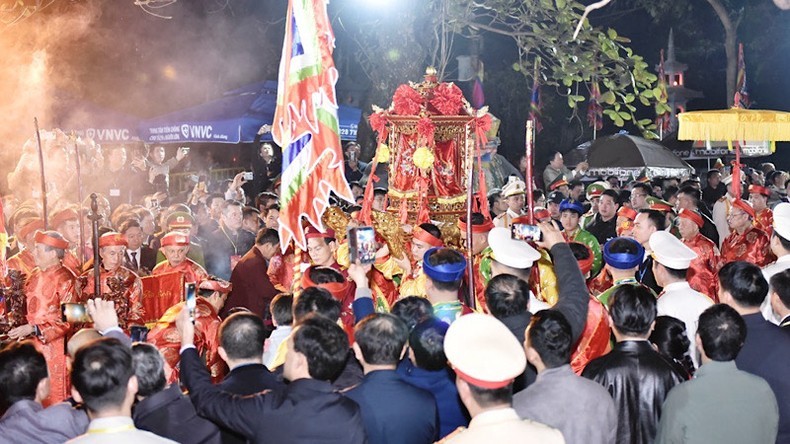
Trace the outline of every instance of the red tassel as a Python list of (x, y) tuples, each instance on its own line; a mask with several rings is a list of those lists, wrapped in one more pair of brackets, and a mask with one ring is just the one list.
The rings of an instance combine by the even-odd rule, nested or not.
[(403, 198), (401, 198), (401, 202), (399, 212), (399, 217), (400, 221), (404, 224), (408, 222), (408, 212), (407, 199)]

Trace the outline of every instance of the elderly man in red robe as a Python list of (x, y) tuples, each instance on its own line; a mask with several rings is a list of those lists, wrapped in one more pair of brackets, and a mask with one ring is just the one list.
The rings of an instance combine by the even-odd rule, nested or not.
[(9, 331), (8, 335), (13, 341), (35, 335), (37, 346), (45, 356), (47, 362), (51, 388), (46, 404), (51, 405), (67, 398), (68, 392), (65, 346), (65, 337), (70, 329), (69, 324), (61, 320), (61, 303), (76, 301), (75, 286), (75, 275), (61, 263), (69, 244), (61, 235), (53, 231), (40, 232), (35, 233), (35, 245), (33, 253), (37, 266), (32, 273), (26, 283), (25, 290), (27, 301), (27, 324), (19, 326)]
[[(218, 333), (221, 323), (219, 314), (232, 287), (230, 283), (224, 280), (208, 278), (201, 281), (197, 290), (196, 306), (194, 311), (195, 337), (195, 347), (205, 362), (211, 374), (213, 382), (221, 382), (228, 370), (218, 353), (219, 343)], [(167, 310), (148, 335), (148, 342), (154, 345), (162, 354), (167, 365), (165, 370), (168, 384), (178, 382), (181, 343), (179, 334), (176, 327), (176, 319), (186, 303), (180, 302)]]
[(80, 229), (79, 214), (74, 208), (68, 207), (52, 214), (49, 224), (69, 242), (69, 247), (66, 252), (63, 262), (64, 265), (77, 274), (81, 271), (81, 264), (78, 258), (79, 253), (78, 248), (80, 244)]
[(700, 230), (704, 225), (704, 220), (700, 214), (694, 211), (686, 209), (680, 209), (676, 223), (683, 243), (694, 251), (698, 255), (691, 263), (687, 275), (687, 280), (691, 288), (706, 295), (718, 303), (718, 274), (720, 255), (718, 248), (714, 242), (701, 234)]
[(8, 259), (7, 264), (8, 268), (20, 271), (29, 277), (36, 266), (34, 255), (35, 237), (36, 232), (45, 228), (43, 220), (38, 218), (24, 220), (20, 225), (17, 232), (17, 240), (19, 244), (24, 247), (20, 252)]
[(755, 227), (765, 232), (768, 236), (770, 238), (773, 232), (773, 212), (768, 206), (768, 200), (772, 193), (770, 189), (766, 187), (758, 185), (750, 185), (748, 190), (749, 192), (749, 201), (752, 205), (755, 212), (754, 223)]
[(190, 239), (189, 235), (179, 232), (171, 232), (162, 237), (161, 242), (161, 250), (166, 257), (166, 261), (158, 264), (151, 273), (154, 276), (178, 271), (184, 274), (184, 282), (192, 282), (199, 283), (208, 278), (208, 274), (205, 269), (193, 261), (187, 258), (187, 254), (190, 246)]
[[(142, 283), (139, 277), (132, 271), (122, 265), (128, 243), (124, 235), (116, 232), (109, 232), (102, 235), (99, 240), (99, 252), (101, 259), (101, 266), (100, 275), (102, 299), (112, 299), (115, 304), (120, 327), (127, 331), (131, 325), (144, 325), (145, 315), (142, 300)], [(94, 267), (86, 272), (81, 277), (86, 280), (86, 286), (83, 292), (83, 298), (88, 294), (95, 294)], [(118, 299), (114, 298), (111, 284), (123, 286), (124, 290)]]
[(762, 267), (770, 263), (775, 259), (771, 253), (769, 239), (766, 233), (754, 226), (753, 221), (755, 214), (754, 210), (749, 203), (740, 199), (735, 199), (732, 203), (727, 218), (731, 233), (723, 240), (721, 251), (721, 264), (737, 261), (746, 261)]

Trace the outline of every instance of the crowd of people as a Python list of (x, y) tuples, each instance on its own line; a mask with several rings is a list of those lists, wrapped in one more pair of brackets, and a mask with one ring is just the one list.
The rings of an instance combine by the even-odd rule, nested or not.
[[(4, 305), (0, 359), (0, 442), (367, 443), (495, 442), (598, 443), (790, 443), (790, 208), (785, 190), (788, 175), (769, 166), (723, 177), (720, 169), (707, 172), (704, 187), (695, 177), (621, 180), (615, 176), (586, 182), (586, 164), (570, 171), (556, 154), (542, 175), (547, 189), (533, 191), (531, 208), (526, 206), (526, 183), (514, 174), (489, 192), (489, 209), (454, 221), (402, 224), (398, 237), (378, 230), (375, 263), (351, 262), (346, 229), (363, 225), (364, 186), (371, 167), (359, 161), (358, 145), (347, 148), (346, 174), (357, 202), (334, 202), (330, 211), (347, 225), (305, 226), (306, 251), (279, 244), (277, 180), (259, 194), (244, 192), (244, 175), (216, 184), (203, 175), (188, 194), (161, 199), (100, 190), (98, 252), (92, 250), (90, 213), (75, 202), (57, 201), (45, 223), (39, 201), (4, 198), (10, 241), (4, 297), (24, 302)], [(196, 286), (195, 304), (182, 300), (152, 320), (141, 277), (172, 274)], [(170, 162), (159, 151), (146, 179), (164, 176), (188, 154), (181, 149)], [(387, 190), (378, 187), (369, 205), (374, 213), (387, 210)], [(70, 304), (84, 304), (88, 317), (70, 323), (63, 315)], [(535, 225), (531, 239), (513, 238), (517, 227)], [(113, 187), (130, 186), (121, 176)], [(92, 280), (97, 266), (101, 289)]]

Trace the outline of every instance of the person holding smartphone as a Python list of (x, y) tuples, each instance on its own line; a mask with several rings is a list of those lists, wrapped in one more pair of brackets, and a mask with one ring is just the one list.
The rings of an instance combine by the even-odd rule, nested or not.
[(152, 148), (148, 158), (148, 182), (152, 184), (154, 183), (154, 178), (159, 175), (163, 175), (169, 177), (170, 170), (176, 167), (180, 161), (185, 158), (189, 151), (189, 147), (179, 147), (175, 156), (165, 161), (165, 147), (160, 145)]
[[(197, 284), (189, 282), (185, 285), (197, 285), (194, 303), (194, 309), (190, 310), (195, 325), (195, 344), (199, 353), (204, 360), (210, 372), (214, 383), (220, 382), (227, 372), (227, 368), (218, 353), (219, 343), (218, 333), (221, 322), (219, 314), (232, 288), (232, 284), (220, 279), (211, 277)], [(173, 383), (179, 381), (179, 373), (178, 366), (180, 359), (180, 337), (177, 333), (175, 322), (177, 317), (184, 307), (188, 305), (186, 301), (177, 304), (169, 308), (160, 319), (156, 325), (148, 334), (148, 342), (157, 347), (165, 359), (166, 367), (167, 383)]]

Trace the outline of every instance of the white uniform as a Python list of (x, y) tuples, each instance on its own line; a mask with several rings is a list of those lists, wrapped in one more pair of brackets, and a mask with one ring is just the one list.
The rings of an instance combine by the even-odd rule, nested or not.
[(730, 234), (730, 230), (727, 218), (730, 209), (732, 205), (733, 198), (728, 192), (726, 195), (715, 202), (712, 211), (712, 219), (719, 235), (719, 243), (718, 247), (721, 248), (721, 246), (726, 237)]
[(494, 219), (494, 225), (498, 227), (509, 228), (512, 224), (513, 219), (520, 217), (522, 215), (513, 212), (509, 207), (506, 212), (501, 214)]
[(686, 281), (671, 283), (664, 287), (662, 294), (658, 297), (657, 307), (658, 315), (665, 315), (673, 317), (685, 322), (687, 335), (690, 341), (689, 353), (694, 363), (695, 367), (699, 367), (699, 360), (695, 345), (695, 338), (700, 314), (714, 304), (712, 300), (703, 294), (692, 289)]
[(565, 442), (561, 432), (543, 424), (528, 420), (521, 420), (513, 408), (503, 408), (483, 412), (474, 417), (471, 421), (467, 429), (453, 433), (445, 438), (441, 443), (463, 444), (484, 443), (511, 444), (530, 442), (548, 444), (561, 444)]
[[(780, 272), (790, 269), (790, 255), (786, 255), (778, 258), (777, 261), (763, 268), (762, 272), (765, 279), (770, 282), (771, 277)], [(761, 312), (766, 320), (775, 324), (779, 325), (780, 320), (778, 319), (771, 306), (770, 299), (770, 291), (761, 305)]]

